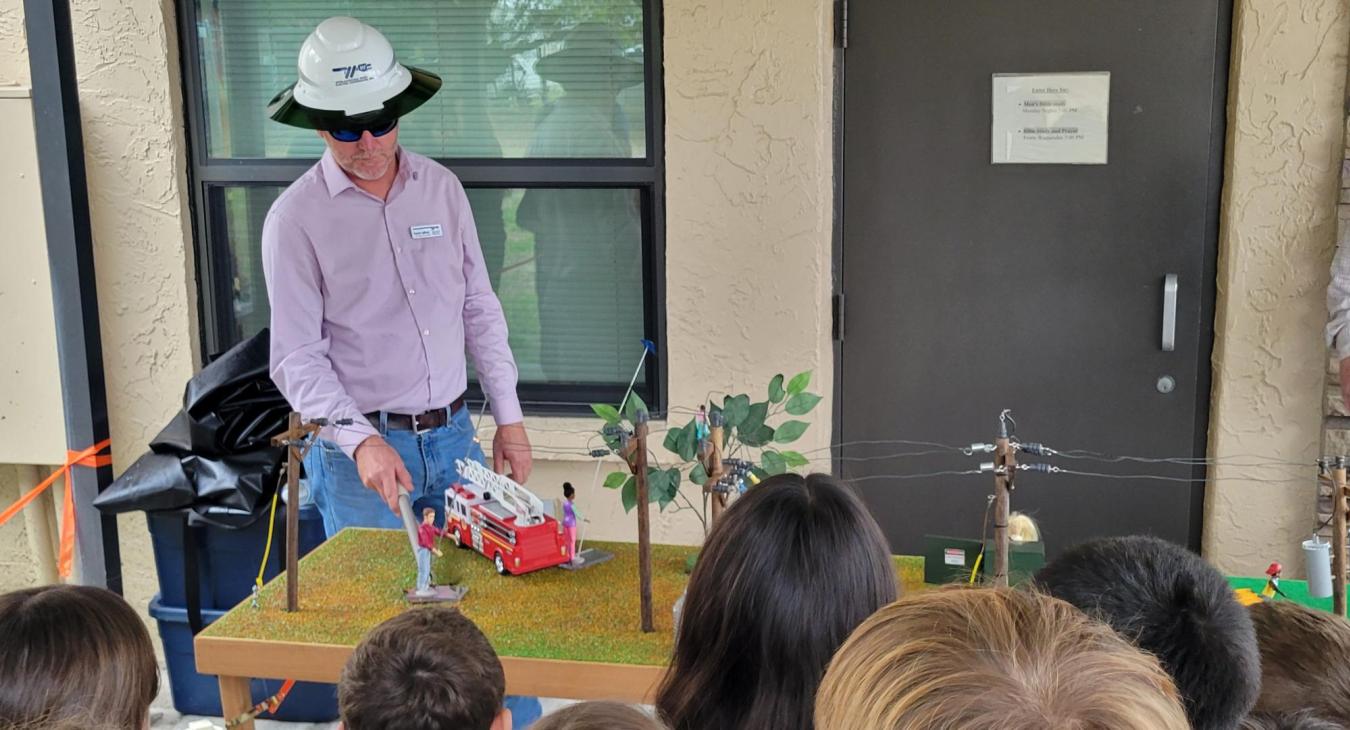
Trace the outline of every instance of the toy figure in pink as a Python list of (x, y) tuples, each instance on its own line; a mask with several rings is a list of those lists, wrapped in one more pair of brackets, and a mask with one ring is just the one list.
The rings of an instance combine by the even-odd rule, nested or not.
[(570, 557), (574, 565), (583, 561), (577, 553), (577, 524), (578, 520), (574, 505), (575, 490), (570, 482), (565, 482), (563, 486), (564, 497), (563, 508), (564, 517), (562, 523)]
[(437, 539), (445, 533), (435, 525), (435, 510), (427, 506), (423, 511), (423, 521), (418, 528), (418, 548), (416, 552), (417, 568), (418, 569), (416, 591), (420, 595), (429, 595), (433, 593), (431, 586), (431, 557), (433, 553), (440, 558), (443, 554), (437, 547)]

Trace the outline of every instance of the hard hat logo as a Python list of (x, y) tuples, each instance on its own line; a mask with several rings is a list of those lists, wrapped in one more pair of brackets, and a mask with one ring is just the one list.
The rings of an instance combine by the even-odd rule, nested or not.
[(399, 63), (390, 42), (376, 29), (354, 18), (339, 16), (325, 20), (307, 37), (299, 50), (297, 68), (299, 80), (276, 95), (267, 107), (270, 119), (293, 126), (314, 129), (346, 129), (368, 124), (392, 121), (414, 110), (435, 94), (441, 86), (441, 79), (433, 73)]
[(369, 63), (364, 63), (357, 65), (353, 65), (333, 68), (331, 72), (344, 74), (344, 80), (351, 80), (357, 72), (365, 73), (369, 71), (374, 67)]

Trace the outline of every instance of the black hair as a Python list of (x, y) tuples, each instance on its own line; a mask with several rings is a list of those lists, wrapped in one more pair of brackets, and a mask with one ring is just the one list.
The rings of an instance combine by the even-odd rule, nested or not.
[(735, 501), (712, 529), (690, 578), (670, 666), (656, 696), (658, 713), (675, 730), (734, 728), (741, 730), (810, 730), (813, 726), (814, 695), (826, 667), (838, 647), (865, 618), (897, 597), (895, 570), (881, 529), (857, 497), (829, 476), (785, 474), (769, 478)]
[(571, 498), (575, 495), (575, 490), (573, 486), (570, 482), (564, 482), (563, 487), (563, 493), (566, 498)]
[(1132, 536), (1098, 539), (1074, 547), (1046, 565), (1034, 578), (1041, 589), (1104, 621), (1142, 649), (1155, 654), (1173, 678), (1184, 700), (1189, 720), (1196, 730), (1233, 729), (1253, 707), (1260, 691), (1261, 668), (1253, 624), (1245, 608), (1237, 602), (1224, 576), (1196, 555), (1182, 547), (1154, 537)]

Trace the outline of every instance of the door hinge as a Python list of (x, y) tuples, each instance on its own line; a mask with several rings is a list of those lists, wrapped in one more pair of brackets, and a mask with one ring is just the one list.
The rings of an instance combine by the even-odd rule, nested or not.
[(842, 49), (846, 49), (848, 45), (848, 0), (836, 0), (835, 11), (836, 46)]
[(832, 308), (832, 337), (835, 342), (843, 342), (845, 332), (844, 327), (844, 314), (845, 298), (843, 293), (837, 293), (832, 296), (831, 310)]

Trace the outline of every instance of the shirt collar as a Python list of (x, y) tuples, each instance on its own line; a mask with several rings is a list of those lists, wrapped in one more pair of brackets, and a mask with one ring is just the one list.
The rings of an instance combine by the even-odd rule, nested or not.
[[(320, 161), (320, 167), (324, 181), (331, 198), (335, 197), (345, 190), (356, 187), (348, 175), (338, 164), (332, 155), (331, 150), (325, 149)], [(395, 180), (395, 184), (401, 181), (405, 183), (410, 175), (414, 181), (419, 177), (411, 170), (412, 161), (400, 145), (395, 152), (399, 167)]]

